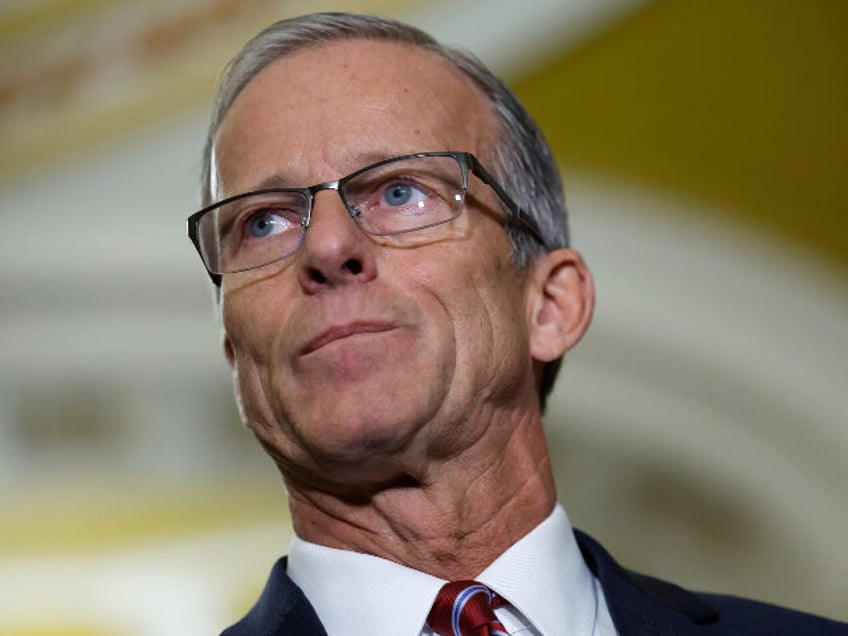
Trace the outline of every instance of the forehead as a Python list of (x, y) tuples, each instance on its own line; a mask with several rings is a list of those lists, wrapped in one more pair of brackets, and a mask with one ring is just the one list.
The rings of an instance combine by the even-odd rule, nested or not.
[(281, 172), (300, 185), (336, 178), (374, 159), (421, 151), (442, 150), (463, 150), (485, 155), (495, 136), (496, 122), (488, 99), (470, 78), (435, 53), (405, 44), (385, 41), (345, 40), (312, 47), (287, 55), (268, 66), (247, 84), (224, 119), (216, 135), (215, 158), (219, 175), (227, 194), (251, 187), (251, 182)]

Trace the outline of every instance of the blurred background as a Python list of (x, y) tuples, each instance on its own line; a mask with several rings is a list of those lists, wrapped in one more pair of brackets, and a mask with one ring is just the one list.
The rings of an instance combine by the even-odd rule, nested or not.
[(742, 594), (848, 620), (848, 65), (848, 4), (841, 0), (782, 3), (769, 0), (523, 0), (309, 2), (290, 0), (7, 0), (0, 2), (0, 614), (0, 634), (18, 636), (212, 634), (239, 617), (255, 599), (275, 558), (286, 552), (291, 535), (284, 491), (276, 470), (237, 420), (207, 278), (185, 234), (185, 219), (198, 205), (198, 173), (208, 108), (219, 70), (244, 41), (272, 20), (312, 10), (355, 10), (400, 17), (475, 52), (509, 81), (550, 138), (566, 181), (575, 242), (595, 272), (599, 294), (595, 326), (568, 359), (546, 419), (562, 499), (574, 524), (599, 538), (623, 564), (693, 587)]

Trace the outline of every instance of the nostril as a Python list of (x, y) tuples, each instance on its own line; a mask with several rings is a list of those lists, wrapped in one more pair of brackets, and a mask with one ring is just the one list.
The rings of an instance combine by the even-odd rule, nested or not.
[[(341, 271), (342, 277), (349, 275), (355, 277), (361, 274), (364, 270), (363, 263), (358, 259), (352, 258), (345, 261), (341, 267)], [(317, 268), (313, 267), (308, 269), (308, 275), (310, 280), (314, 283), (322, 286), (328, 284), (331, 279), (336, 280), (335, 276), (328, 277), (321, 268)]]
[(359, 260), (355, 259), (348, 259), (344, 264), (344, 268), (349, 272), (354, 275), (360, 274), (363, 270), (362, 264)]

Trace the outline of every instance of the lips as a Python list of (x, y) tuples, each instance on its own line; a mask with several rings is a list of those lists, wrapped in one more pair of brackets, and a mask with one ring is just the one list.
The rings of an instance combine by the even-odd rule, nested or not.
[(305, 345), (301, 351), (301, 355), (307, 355), (314, 352), (331, 343), (339, 340), (358, 335), (387, 332), (395, 329), (395, 326), (384, 323), (357, 322), (344, 325), (332, 327), (323, 331)]

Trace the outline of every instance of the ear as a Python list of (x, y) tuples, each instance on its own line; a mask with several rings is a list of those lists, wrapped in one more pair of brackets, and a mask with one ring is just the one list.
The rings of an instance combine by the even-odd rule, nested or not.
[(527, 302), (530, 352), (533, 358), (542, 362), (549, 362), (557, 359), (578, 343), (590, 324), (594, 307), (594, 286), (590, 271), (579, 253), (571, 249), (559, 249), (542, 255), (531, 264), (530, 281)]

